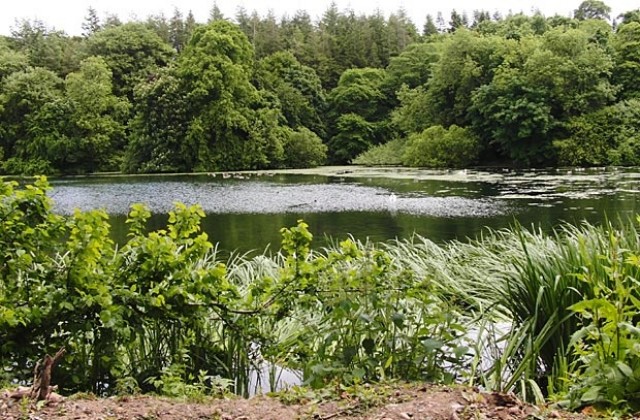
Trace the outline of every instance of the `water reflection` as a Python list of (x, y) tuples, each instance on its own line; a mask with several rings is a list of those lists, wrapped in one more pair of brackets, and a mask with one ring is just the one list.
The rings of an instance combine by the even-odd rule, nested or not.
[(155, 214), (149, 223), (152, 229), (163, 227), (166, 222), (166, 215), (175, 201), (202, 205), (208, 215), (202, 227), (223, 250), (262, 250), (270, 244), (278, 245), (280, 239), (279, 227), (294, 225), (298, 219), (304, 218), (318, 238), (318, 245), (327, 244), (324, 234), (339, 239), (351, 234), (360, 239), (368, 238), (377, 241), (411, 236), (414, 232), (438, 241), (476, 237), (486, 225), (493, 228), (507, 227), (517, 221), (526, 226), (533, 224), (548, 229), (563, 222), (577, 223), (584, 219), (594, 223), (610, 218), (633, 216), (638, 210), (636, 194), (640, 189), (640, 175), (636, 171), (611, 169), (528, 171), (439, 171), (356, 168), (323, 168), (322, 170), (290, 171), (284, 174), (264, 173), (242, 174), (243, 179), (218, 176), (139, 176), (65, 179), (52, 181), (56, 212), (69, 214), (76, 208), (83, 209), (102, 208), (111, 214), (115, 238), (120, 242), (126, 240), (125, 215), (130, 205), (137, 202), (147, 203)]

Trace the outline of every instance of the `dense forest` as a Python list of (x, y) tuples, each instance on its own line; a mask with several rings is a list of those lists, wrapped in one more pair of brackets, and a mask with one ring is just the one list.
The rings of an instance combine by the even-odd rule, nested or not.
[(330, 6), (316, 22), (304, 11), (281, 17), (238, 9), (235, 17), (224, 16), (214, 4), (207, 24), (176, 9), (172, 17), (160, 16), (123, 23), (114, 14), (101, 19), (91, 7), (83, 24), (84, 36), (69, 36), (39, 21), (17, 20), (10, 37), (0, 37), (0, 173), (83, 173), (99, 171), (151, 172), (204, 171), (314, 166), (325, 163), (396, 164), (424, 167), (583, 165), (640, 165), (640, 9), (610, 17), (610, 8), (599, 0), (585, 0), (575, 9), (573, 17), (515, 14), (504, 16), (478, 9), (470, 16), (453, 11), (450, 16), (428, 16), (420, 28), (401, 10), (391, 14), (364, 15)]

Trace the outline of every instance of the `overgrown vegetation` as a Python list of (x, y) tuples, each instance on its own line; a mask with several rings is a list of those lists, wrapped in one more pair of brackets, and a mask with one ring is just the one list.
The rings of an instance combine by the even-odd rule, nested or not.
[(380, 11), (368, 16), (330, 6), (316, 22), (304, 11), (280, 18), (270, 13), (263, 17), (240, 8), (232, 19), (214, 7), (206, 24), (176, 10), (170, 19), (161, 16), (125, 23), (110, 15), (103, 22), (90, 8), (82, 37), (71, 37), (38, 21), (18, 21), (10, 37), (0, 37), (0, 172), (12, 174), (83, 173), (99, 171), (178, 172), (258, 169), (352, 163), (443, 167), (491, 164), (510, 166), (599, 165), (637, 165), (640, 19), (638, 9), (610, 17), (610, 7), (598, 0), (585, 0), (576, 7), (572, 17), (514, 13), (504, 16), (477, 9), (471, 17), (452, 11), (450, 18), (428, 16), (421, 32), (402, 9), (385, 17)]
[(640, 233), (635, 223), (568, 226), (550, 235), (520, 228), (491, 232), (474, 241), (438, 245), (421, 237), (384, 244), (363, 243), (348, 239), (321, 250), (311, 250), (312, 235), (304, 222), (282, 230), (282, 248), (277, 254), (221, 260), (206, 234), (200, 232), (201, 209), (177, 204), (165, 229), (149, 232), (144, 228), (151, 213), (142, 205), (133, 205), (129, 214), (129, 242), (118, 248), (109, 237), (108, 216), (101, 211), (79, 212), (67, 218), (52, 214), (46, 179), (39, 178), (32, 186), (3, 181), (0, 197), (0, 314), (2, 383), (26, 383), (36, 361), (44, 353), (65, 345), (69, 352), (56, 369), (53, 380), (65, 392), (88, 391), (100, 394), (147, 392), (188, 396), (219, 395), (229, 390), (248, 395), (251, 375), (265, 363), (300, 371), (305, 383), (317, 388), (340, 382), (346, 386), (391, 379), (478, 384), (493, 390), (514, 391), (530, 401), (554, 400), (573, 408), (594, 405), (619, 412), (638, 410), (640, 328), (638, 324), (640, 263)]

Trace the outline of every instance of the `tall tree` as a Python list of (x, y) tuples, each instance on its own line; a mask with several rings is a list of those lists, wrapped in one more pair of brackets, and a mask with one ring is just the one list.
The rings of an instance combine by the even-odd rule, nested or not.
[(634, 98), (640, 98), (640, 22), (633, 21), (620, 26), (611, 43), (614, 51), (615, 66), (613, 72), (613, 80), (622, 87), (620, 94), (623, 99)]
[(17, 71), (24, 71), (28, 65), (28, 57), (23, 53), (19, 51), (16, 51), (10, 48), (5, 40), (0, 38), (0, 86), (4, 78)]
[(611, 7), (607, 5), (601, 0), (584, 0), (574, 12), (574, 18), (579, 20), (594, 19), (610, 20)]
[(388, 99), (382, 89), (385, 78), (385, 70), (365, 68), (363, 69), (351, 69), (344, 72), (341, 77), (338, 86), (330, 92), (329, 97), (331, 127), (330, 138), (328, 142), (331, 160), (335, 163), (347, 163), (373, 145), (381, 143), (389, 139), (391, 132), (389, 125), (389, 112)]
[(194, 151), (194, 169), (241, 169), (266, 167), (282, 156), (282, 151), (275, 114), (260, 109), (260, 94), (250, 81), (254, 57), (253, 49), (247, 38), (238, 27), (224, 20), (219, 20), (197, 29), (178, 61), (177, 74), (183, 84), (189, 104), (191, 117), (185, 143), (187, 148)]
[(303, 65), (290, 52), (278, 52), (260, 61), (257, 73), (258, 85), (265, 91), (275, 93), (278, 99), (280, 108), (288, 126), (295, 129), (305, 127), (324, 138), (326, 128), (324, 118), (326, 107), (325, 95), (319, 78), (313, 69)]
[(102, 27), (99, 17), (98, 17), (96, 9), (90, 6), (87, 11), (87, 15), (84, 19), (84, 21), (82, 24), (83, 36), (88, 37), (99, 31)]
[(50, 160), (55, 167), (64, 172), (92, 172), (100, 169), (116, 170), (120, 169), (120, 161), (125, 142), (125, 126), (129, 111), (129, 103), (125, 100), (117, 98), (112, 91), (112, 74), (104, 60), (98, 57), (90, 57), (82, 62), (79, 71), (69, 74), (65, 81), (65, 109), (68, 114), (63, 117), (62, 126), (53, 132), (48, 127), (42, 134), (50, 139)]
[(451, 12), (449, 24), (449, 32), (455, 32), (457, 29), (465, 27), (468, 25), (468, 20), (464, 14), (462, 15), (458, 13), (454, 8)]
[(214, 1), (213, 5), (210, 11), (209, 18), (209, 22), (213, 22), (219, 20), (225, 20), (224, 14), (221, 11), (217, 4), (217, 1)]
[(26, 54), (29, 59), (29, 64), (35, 67), (43, 67), (55, 72), (62, 77), (78, 68), (80, 57), (80, 46), (79, 39), (70, 38), (63, 32), (48, 27), (44, 22), (37, 20), (20, 20), (11, 30), (13, 41), (20, 51)]
[(184, 172), (193, 170), (197, 165), (198, 149), (191, 148), (186, 140), (190, 122), (189, 117), (191, 112), (186, 93), (179, 78), (176, 74), (175, 69), (170, 67), (163, 69), (155, 76), (136, 86), (135, 95), (134, 111), (135, 115), (130, 124), (131, 132), (125, 155), (123, 169), (128, 172)]
[(0, 143), (5, 159), (15, 158), (27, 161), (36, 158), (46, 160), (47, 156), (47, 147), (38, 140), (38, 132), (48, 129), (38, 125), (39, 115), (47, 104), (59, 102), (63, 96), (63, 80), (51, 71), (43, 68), (28, 68), (24, 71), (14, 72), (5, 78), (0, 96)]
[[(473, 94), (472, 119), (477, 133), (486, 138), (485, 142), (495, 145), (501, 153), (518, 163), (532, 165), (552, 162), (551, 141), (563, 135), (563, 125), (573, 117), (594, 111), (608, 105), (614, 98), (615, 89), (611, 86), (608, 76), (612, 68), (612, 61), (603, 48), (590, 40), (590, 34), (584, 31), (555, 29), (546, 33), (544, 37), (512, 45), (518, 47), (506, 61), (510, 64), (499, 67), (492, 81), (479, 89)], [(527, 50), (519, 50), (528, 45)]]
[(438, 33), (438, 29), (431, 14), (427, 14), (426, 19), (426, 21), (423, 28), (423, 36), (428, 37), (432, 35), (436, 35)]
[(166, 43), (152, 30), (142, 23), (132, 22), (117, 26), (112, 26), (100, 31), (87, 40), (87, 56), (93, 55), (102, 57), (109, 67), (113, 75), (114, 92), (119, 96), (125, 96), (133, 102), (133, 90), (136, 84), (153, 74), (158, 68), (167, 65), (174, 54), (172, 48)]

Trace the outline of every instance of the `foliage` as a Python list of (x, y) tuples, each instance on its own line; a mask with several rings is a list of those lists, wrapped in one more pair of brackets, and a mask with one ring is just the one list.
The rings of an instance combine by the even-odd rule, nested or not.
[(126, 150), (123, 168), (126, 172), (186, 172), (195, 166), (198, 150), (191, 149), (185, 141), (189, 124), (188, 117), (189, 107), (185, 93), (177, 76), (174, 69), (170, 68), (159, 72), (157, 76), (145, 83), (138, 84), (135, 91), (134, 112), (134, 117), (130, 123), (131, 134)]
[(49, 71), (39, 68), (13, 73), (7, 78), (4, 93), (0, 98), (5, 111), (1, 116), (4, 124), (2, 140), (8, 161), (4, 164), (4, 171), (10, 173), (50, 173), (54, 170), (67, 173), (90, 172), (102, 169), (118, 169), (107, 166), (124, 142), (126, 119), (128, 115), (128, 103), (115, 97), (112, 93), (111, 73), (102, 59), (93, 57), (81, 62), (79, 71), (68, 74), (64, 82)]
[(29, 68), (24, 71), (13, 72), (4, 81), (0, 95), (0, 119), (2, 123), (0, 130), (0, 145), (4, 150), (5, 159), (17, 158), (16, 162), (23, 161), (48, 161), (47, 150), (39, 140), (38, 129), (45, 128), (40, 125), (42, 117), (46, 114), (45, 109), (61, 102), (63, 94), (63, 81), (52, 72), (42, 68)]
[[(82, 171), (93, 172), (99, 169), (117, 170), (119, 166), (109, 167), (108, 163), (125, 142), (125, 124), (129, 111), (129, 102), (119, 99), (112, 93), (112, 75), (102, 58), (92, 57), (81, 62), (79, 71), (68, 75), (65, 81), (65, 96), (70, 127), (61, 127), (57, 137), (52, 139), (50, 160), (54, 166), (66, 172)], [(46, 139), (46, 132), (41, 134)]]
[(97, 32), (87, 39), (86, 49), (87, 56), (99, 56), (103, 58), (113, 75), (114, 93), (120, 97), (126, 97), (129, 101), (133, 101), (133, 91), (136, 84), (154, 74), (158, 67), (163, 67), (169, 63), (174, 54), (171, 48), (156, 34), (142, 23), (134, 22), (121, 25), (107, 27)]
[[(599, 0), (585, 0), (575, 9), (574, 18), (520, 13), (503, 16), (476, 9), (469, 17), (454, 10), (448, 18), (427, 16), (423, 39), (402, 8), (386, 17), (380, 11), (366, 16), (331, 5), (315, 23), (306, 11), (282, 17), (239, 9), (233, 23), (214, 10), (206, 26), (196, 22), (193, 15), (176, 9), (170, 18), (160, 15), (123, 24), (114, 14), (101, 20), (90, 7), (81, 37), (72, 37), (37, 20), (17, 22), (10, 36), (0, 39), (0, 147), (12, 170), (31, 171), (39, 166), (59, 173), (123, 169), (130, 172), (164, 172), (270, 168), (284, 166), (284, 144), (291, 131), (307, 127), (325, 141), (329, 163), (347, 164), (367, 150), (402, 135), (418, 134), (433, 126), (470, 128), (480, 140), (483, 161), (504, 165), (537, 166), (573, 161), (606, 161), (632, 165), (637, 147), (634, 135), (615, 141), (612, 149), (581, 157), (580, 144), (571, 138), (581, 119), (617, 102), (638, 97), (638, 10), (622, 13), (613, 27), (609, 22), (610, 7)], [(71, 92), (91, 92), (87, 67), (94, 57), (101, 57), (110, 73), (111, 93), (106, 93), (106, 72), (96, 80), (96, 112), (89, 112)], [(35, 91), (49, 95), (46, 101), (33, 100)]]
[(640, 392), (640, 353), (638, 346), (640, 331), (636, 318), (640, 308), (638, 275), (640, 271), (640, 260), (638, 254), (619, 248), (617, 236), (611, 235), (608, 244), (613, 252), (607, 260), (606, 271), (594, 266), (586, 266), (578, 278), (594, 290), (593, 298), (583, 300), (569, 308), (580, 316), (584, 326), (573, 334), (569, 348), (578, 358), (573, 366), (567, 401), (572, 409), (587, 405), (605, 405), (621, 411), (635, 411), (638, 407), (638, 392)]
[(323, 138), (326, 131), (324, 119), (324, 113), (326, 109), (326, 98), (320, 80), (312, 68), (301, 64), (292, 53), (285, 52), (278, 52), (263, 59), (259, 62), (256, 76), (259, 88), (275, 94), (279, 102), (279, 106), (286, 121), (286, 125), (294, 129), (305, 127)]
[(357, 156), (357, 158), (353, 160), (353, 164), (373, 166), (378, 165), (394, 165), (399, 166), (403, 164), (403, 160), (402, 159), (406, 145), (406, 139), (398, 138), (382, 144), (372, 147), (365, 152)]
[(570, 120), (567, 126), (567, 130), (570, 135), (567, 139), (554, 142), (560, 164), (569, 165), (635, 165), (639, 163), (637, 152), (639, 143), (640, 127), (638, 123), (640, 116), (640, 103), (636, 99), (621, 102), (609, 107)]
[[(11, 367), (3, 371), (8, 380), (27, 381), (32, 367), (42, 352), (64, 345), (70, 350), (55, 371), (54, 381), (66, 392), (83, 390), (98, 393), (153, 391), (165, 394), (192, 396), (223, 392), (224, 378), (233, 382), (235, 393), (247, 394), (249, 371), (256, 345), (262, 354), (305, 372), (305, 380), (317, 386), (336, 379), (348, 384), (387, 378), (409, 378), (448, 381), (453, 379), (467, 350), (457, 309), (433, 294), (434, 286), (414, 277), (411, 272), (399, 267), (385, 250), (348, 240), (318, 255), (309, 248), (312, 236), (303, 222), (283, 232), (282, 253), (269, 263), (264, 255), (254, 260), (232, 259), (228, 265), (220, 262), (206, 234), (199, 232), (202, 209), (178, 204), (170, 213), (167, 228), (147, 233), (145, 227), (151, 213), (142, 205), (133, 205), (128, 218), (130, 240), (118, 248), (109, 237), (108, 217), (103, 211), (78, 212), (66, 219), (52, 213), (44, 178), (21, 189), (14, 183), (2, 183), (2, 249), (0, 293), (0, 325), (3, 331), (0, 357)], [(296, 327), (283, 335), (288, 324)], [(296, 320), (305, 319), (304, 325), (297, 325)]]
[(427, 43), (417, 43), (409, 45), (401, 54), (391, 59), (389, 65), (386, 69), (386, 79), (385, 84), (392, 92), (396, 92), (404, 85), (410, 88), (415, 88), (427, 84), (430, 78), (433, 66), (437, 63), (440, 58), (440, 53), (441, 43), (433, 42)]
[(574, 12), (574, 18), (579, 20), (592, 19), (601, 19), (608, 20), (612, 8), (608, 6), (603, 2), (599, 0), (584, 0)]
[(463, 168), (474, 164), (478, 159), (480, 148), (478, 139), (467, 129), (452, 125), (448, 130), (439, 125), (431, 127), (418, 134), (413, 134), (408, 138), (402, 158), (404, 164), (411, 166), (440, 168)]
[(284, 163), (286, 167), (293, 168), (315, 167), (323, 164), (326, 160), (327, 146), (323, 144), (322, 140), (312, 131), (303, 127), (296, 131), (292, 131), (283, 144), (284, 152)]
[(546, 32), (541, 40), (532, 39), (520, 44), (528, 46), (511, 54), (506, 65), (499, 67), (491, 83), (481, 87), (474, 93), (472, 110), (474, 131), (483, 137), (483, 143), (495, 146), (500, 154), (506, 155), (514, 162), (526, 165), (536, 165), (549, 160), (552, 139), (558, 136), (560, 124), (572, 117), (595, 110), (609, 103), (613, 98), (613, 88), (605, 76), (612, 69), (612, 64), (604, 49), (591, 43), (586, 32), (579, 30), (563, 30), (557, 29)]
[[(286, 258), (282, 281), (293, 287), (289, 299), (298, 303), (296, 308), (281, 306), (278, 311), (292, 311), (290, 316), (309, 320), (298, 333), (278, 344), (291, 364), (303, 370), (305, 382), (315, 387), (320, 387), (335, 379), (348, 384), (390, 378), (416, 379), (448, 382), (454, 379), (468, 349), (464, 342), (465, 328), (461, 324), (456, 309), (434, 295), (430, 284), (414, 277), (411, 272), (401, 269), (384, 250), (348, 239), (326, 250), (324, 254), (313, 257), (309, 249), (312, 237), (303, 222), (296, 227), (283, 230), (283, 251)], [(445, 363), (451, 363), (452, 369), (446, 369)]]
[(269, 113), (255, 111), (261, 99), (259, 92), (250, 82), (251, 67), (253, 58), (252, 48), (244, 34), (235, 26), (227, 21), (217, 20), (207, 26), (198, 28), (194, 33), (189, 44), (185, 49), (177, 65), (177, 74), (182, 84), (189, 106), (189, 114), (190, 120), (185, 141), (188, 147), (195, 152), (195, 161), (189, 170), (241, 169), (266, 167), (277, 162), (280, 157), (272, 152), (279, 149), (277, 137), (267, 135), (271, 130), (261, 132), (253, 130), (256, 125), (270, 125), (274, 122)]
[(64, 77), (71, 72), (77, 70), (81, 54), (80, 52), (81, 46), (75, 38), (67, 36), (64, 32), (48, 27), (45, 23), (37, 19), (32, 21), (26, 19), (22, 19), (15, 24), (11, 31), (12, 37), (19, 53), (24, 54), (27, 58), (29, 66), (44, 68), (56, 73), (60, 77)]
[(346, 70), (341, 76), (337, 87), (331, 91), (328, 98), (330, 106), (330, 120), (333, 125), (328, 143), (331, 161), (335, 163), (346, 163), (373, 145), (383, 143), (393, 132), (388, 117), (390, 109), (388, 99), (383, 90), (383, 86), (385, 79), (385, 72), (379, 69), (366, 68)]
[(0, 39), (0, 81), (12, 73), (25, 70), (28, 64), (28, 57), (22, 53), (9, 48), (4, 40)]
[(615, 66), (613, 70), (613, 78), (615, 82), (621, 85), (621, 98), (637, 98), (640, 93), (638, 74), (640, 69), (640, 55), (639, 51), (640, 43), (640, 20), (634, 21), (621, 25), (611, 42), (614, 53)]
[(479, 87), (490, 82), (494, 70), (502, 63), (504, 54), (501, 50), (507, 41), (498, 37), (483, 37), (478, 34), (467, 30), (461, 29), (443, 41), (441, 57), (432, 70), (432, 75), (426, 91), (426, 96), (423, 100), (427, 102), (428, 106), (427, 117), (429, 118), (427, 126), (421, 127), (421, 131), (432, 125), (440, 125), (447, 127), (453, 124), (464, 127), (469, 124), (468, 110), (471, 105), (473, 91)]

